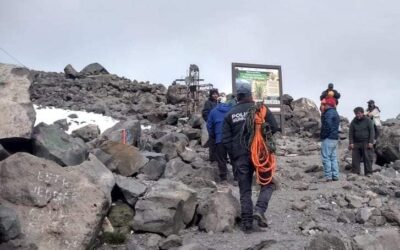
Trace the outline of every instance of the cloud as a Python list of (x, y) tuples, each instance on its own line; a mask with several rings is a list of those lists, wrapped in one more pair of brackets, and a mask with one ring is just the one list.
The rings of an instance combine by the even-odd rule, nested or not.
[[(320, 92), (332, 81), (343, 95), (338, 112), (350, 118), (354, 106), (366, 106), (366, 100), (374, 99), (381, 108), (383, 118), (395, 117), (399, 112), (400, 100), (395, 94), (400, 92), (399, 49), (400, 35), (398, 29), (400, 22), (400, 3), (393, 0), (385, 1), (383, 5), (374, 0), (355, 1), (266, 1), (262, 0), (248, 1), (202, 1), (164, 0), (144, 1), (121, 0), (112, 3), (105, 0), (73, 0), (69, 1), (39, 0), (23, 1), (3, 0), (0, 4), (0, 45), (29, 67), (40, 70), (61, 71), (69, 62), (79, 69), (92, 62), (100, 62), (111, 72), (134, 79), (168, 84), (186, 74), (187, 69), (192, 62), (199, 65), (202, 78), (224, 91), (231, 92), (231, 62), (238, 62), (277, 65), (282, 66), (284, 92), (296, 97), (308, 97), (317, 102)], [(0, 52), (0, 61), (15, 63), (5, 55)]]

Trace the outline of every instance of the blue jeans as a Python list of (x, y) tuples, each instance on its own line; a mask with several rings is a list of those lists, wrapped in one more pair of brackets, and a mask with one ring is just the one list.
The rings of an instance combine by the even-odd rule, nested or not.
[(339, 169), (337, 157), (337, 152), (338, 140), (326, 139), (325, 138), (322, 142), (321, 149), (322, 161), (324, 169), (324, 174), (325, 178), (330, 179), (339, 177)]

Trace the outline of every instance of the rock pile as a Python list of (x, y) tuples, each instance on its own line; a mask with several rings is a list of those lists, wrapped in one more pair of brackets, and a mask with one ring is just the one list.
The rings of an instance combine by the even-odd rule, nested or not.
[[(400, 209), (400, 163), (396, 122), (385, 123), (382, 138), (377, 145), (378, 158), (384, 162), (370, 178), (352, 174), (344, 168), (348, 163), (347, 136), (342, 136), (339, 146), (341, 172), (340, 181), (331, 183), (322, 182), (323, 177), (318, 136), (320, 124), (318, 107), (308, 99), (295, 100), (286, 94), (284, 102), (286, 134), (276, 136), (278, 163), (277, 175), (281, 183), (271, 200), (267, 215), (271, 225), (268, 231), (245, 236), (237, 228), (240, 212), (238, 188), (234, 186), (232, 172), (229, 177), (230, 183), (227, 188), (218, 185), (218, 174), (216, 165), (208, 161), (207, 150), (202, 147), (207, 139), (203, 121), (199, 115), (184, 119), (184, 98), (178, 85), (173, 85), (167, 89), (161, 85), (132, 81), (112, 75), (99, 64), (93, 64), (78, 72), (69, 64), (64, 73), (48, 73), (35, 71), (32, 78), (25, 70), (8, 65), (0, 65), (0, 111), (10, 115), (0, 122), (0, 249), (85, 249), (93, 247), (99, 249), (321, 249), (367, 249), (372, 245), (379, 249), (389, 249), (399, 245)], [(62, 120), (52, 124), (40, 124), (33, 128), (35, 118), (28, 92), (35, 104), (100, 112), (125, 119), (100, 135), (96, 124), (90, 124), (68, 135)], [(8, 105), (24, 111), (18, 116), (7, 111)], [(342, 118), (342, 131), (348, 130), (348, 121)], [(20, 96), (16, 97), (15, 86), (18, 82)], [(126, 136), (121, 142), (121, 132)]]

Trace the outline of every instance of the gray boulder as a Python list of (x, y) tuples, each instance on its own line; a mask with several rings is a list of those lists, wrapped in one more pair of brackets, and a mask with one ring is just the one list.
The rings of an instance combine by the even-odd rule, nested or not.
[(158, 139), (156, 143), (153, 146), (154, 151), (165, 154), (168, 161), (178, 156), (178, 153), (184, 151), (186, 146), (188, 145), (189, 141), (186, 135), (179, 133), (173, 132), (165, 135)]
[(109, 73), (103, 66), (98, 63), (93, 63), (88, 65), (80, 71), (80, 74), (85, 75), (94, 75), (105, 74), (109, 74)]
[(121, 142), (122, 140), (122, 132), (123, 128), (126, 131), (127, 135), (126, 140), (126, 144), (130, 145), (137, 146), (141, 135), (141, 125), (139, 120), (129, 120), (127, 121), (122, 121), (116, 124), (102, 133), (102, 137), (108, 140), (110, 140), (116, 142)]
[(167, 100), (167, 103), (174, 104), (183, 103), (181, 102), (186, 102), (186, 95), (187, 87), (184, 85), (170, 85), (168, 88), (166, 96)]
[(76, 130), (72, 131), (71, 135), (74, 137), (78, 137), (82, 139), (85, 143), (86, 142), (92, 141), (92, 140), (97, 138), (100, 134), (100, 130), (98, 126), (94, 124), (89, 124)]
[(19, 220), (15, 210), (9, 208), (2, 205), (0, 205), (0, 243), (8, 241), (14, 239), (20, 235), (21, 233), (21, 228)]
[(172, 249), (170, 248), (174, 249), (182, 245), (182, 239), (180, 236), (172, 234), (173, 235), (170, 235), (165, 239), (161, 241), (159, 245), (160, 245), (160, 249), (165, 250)]
[(26, 237), (28, 241), (37, 245), (39, 249), (83, 249), (90, 248), (101, 227), (102, 220), (110, 206), (105, 194), (79, 171), (69, 168), (64, 168), (53, 162), (25, 153), (16, 153), (0, 163), (0, 203), (15, 211), (19, 216), (22, 232)]
[(140, 197), (146, 192), (147, 188), (147, 186), (141, 182), (133, 178), (126, 177), (119, 175), (115, 175), (116, 184), (120, 189), (124, 197), (128, 204), (134, 207), (139, 197)]
[(191, 244), (187, 244), (182, 246), (176, 249), (179, 250), (214, 250), (211, 248), (209, 248), (205, 246), (198, 243), (189, 243)]
[(188, 122), (188, 126), (189, 124), (192, 128), (201, 129), (201, 127), (204, 122), (203, 118), (202, 118), (201, 114), (193, 114), (190, 118)]
[(400, 159), (400, 124), (388, 127), (383, 125), (381, 132), (378, 138), (376, 145), (375, 151), (377, 155), (377, 162), (382, 165), (386, 163), (394, 162)]
[(1, 161), (3, 160), (9, 156), (10, 156), (10, 153), (5, 149), (4, 148), (0, 143), (0, 161)]
[(186, 179), (192, 180), (196, 175), (195, 169), (193, 169), (191, 165), (184, 162), (179, 158), (174, 158), (167, 163), (166, 166), (164, 173), (164, 177), (170, 179), (172, 179), (178, 181), (182, 181)]
[(33, 136), (34, 142), (34, 154), (37, 156), (52, 160), (62, 166), (72, 166), (80, 164), (87, 159), (88, 153), (88, 149), (84, 142), (79, 138), (74, 138), (66, 133), (57, 126), (55, 125), (48, 125), (44, 123), (41, 123), (34, 128)]
[(102, 162), (110, 171), (115, 172), (117, 169), (117, 162), (114, 162), (113, 159), (112, 155), (108, 154), (102, 150), (98, 148), (95, 148), (91, 150), (91, 153), (96, 156), (96, 158)]
[(319, 109), (315, 103), (309, 99), (305, 98), (301, 98), (291, 102), (292, 111), (289, 109), (285, 110), (289, 114), (285, 114), (285, 132), (286, 130), (290, 133), (306, 132), (310, 133), (315, 136), (319, 135), (320, 125), (320, 114)]
[(30, 99), (29, 89), (32, 81), (29, 70), (25, 68), (20, 68), (14, 65), (0, 64), (0, 139), (9, 138), (21, 138), (30, 139), (31, 137), (36, 117), (35, 111)]
[(185, 185), (181, 183), (165, 179), (162, 179), (155, 183), (145, 195), (145, 196), (139, 199), (135, 207), (136, 213), (132, 225), (135, 230), (158, 233), (162, 234), (166, 236), (177, 233), (192, 221), (197, 203), (196, 198), (196, 192)]
[(69, 65), (65, 66), (64, 71), (66, 78), (74, 79), (79, 77), (79, 73), (75, 70), (71, 64), (67, 64)]
[(182, 152), (179, 152), (179, 156), (186, 162), (190, 163), (195, 161), (198, 157), (199, 158), (201, 157), (193, 150), (189, 148), (184, 148), (186, 149)]
[(199, 228), (208, 232), (232, 232), (235, 225), (235, 220), (240, 216), (239, 211), (240, 205), (237, 199), (232, 195), (232, 191), (230, 190), (226, 192), (216, 192), (212, 194), (199, 205), (198, 212), (201, 216), (201, 219), (199, 223)]
[(168, 113), (166, 120), (165, 119), (166, 124), (171, 125), (176, 125), (178, 121), (179, 117), (178, 113), (174, 111), (172, 111)]
[(146, 175), (149, 180), (152, 180), (156, 181), (161, 178), (161, 177), (164, 173), (166, 166), (166, 161), (163, 159), (158, 160), (156, 159), (151, 159), (141, 170), (140, 172)]
[(365, 250), (380, 249), (398, 249), (400, 245), (400, 236), (399, 232), (395, 229), (391, 228), (380, 228), (375, 235), (368, 234), (355, 236), (353, 239), (353, 249)]
[(310, 250), (319, 250), (323, 249), (338, 250), (347, 250), (346, 244), (339, 238), (333, 235), (327, 234), (322, 234), (316, 236), (311, 240), (309, 246), (305, 249)]
[(138, 173), (141, 168), (147, 164), (148, 159), (135, 147), (119, 143), (112, 141), (105, 141), (100, 145), (100, 149), (111, 156), (113, 160), (109, 164), (116, 166), (116, 172), (124, 176), (131, 176), (136, 173)]
[(114, 189), (115, 181), (113, 174), (94, 154), (89, 154), (88, 160), (87, 160), (80, 164), (81, 165), (70, 167), (84, 173), (88, 179), (102, 190), (105, 194), (111, 203), (111, 194), (113, 187)]
[(52, 124), (59, 126), (59, 128), (65, 131), (68, 131), (69, 127), (69, 125), (67, 121), (67, 119), (61, 119), (56, 121)]

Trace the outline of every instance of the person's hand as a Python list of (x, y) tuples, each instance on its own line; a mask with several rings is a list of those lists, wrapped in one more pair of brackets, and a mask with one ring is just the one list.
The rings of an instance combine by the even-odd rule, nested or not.
[(354, 148), (354, 144), (349, 144), (349, 145), (348, 149), (351, 150)]
[(368, 148), (371, 149), (373, 148), (373, 144), (372, 143), (368, 143)]

